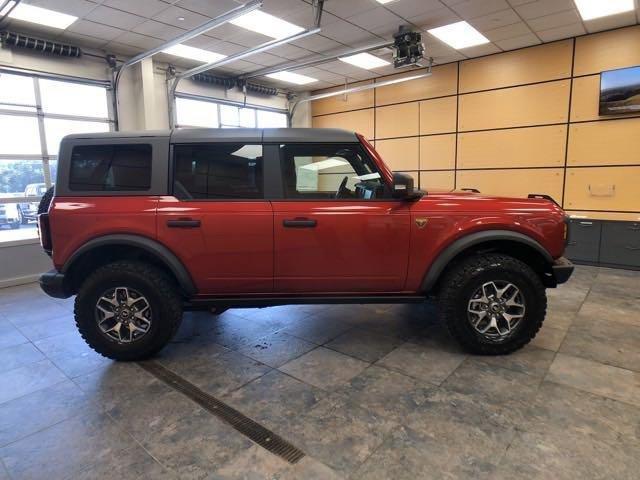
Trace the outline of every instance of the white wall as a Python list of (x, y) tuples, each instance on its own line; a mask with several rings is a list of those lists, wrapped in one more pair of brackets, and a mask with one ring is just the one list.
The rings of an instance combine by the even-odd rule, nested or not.
[[(165, 73), (166, 65), (155, 63), (149, 60), (129, 68), (123, 74), (119, 85), (118, 108), (120, 130), (140, 130), (165, 129), (169, 128), (168, 99)], [(55, 73), (99, 80), (109, 80), (110, 71), (104, 59), (86, 55), (79, 58), (71, 58), (48, 56), (22, 49), (0, 48), (0, 65), (48, 73)], [(41, 249), (37, 239), (27, 241), (0, 243), (0, 287), (35, 281), (41, 273), (52, 268), (51, 260)], [(190, 80), (182, 80), (177, 91), (228, 100), (243, 101), (245, 97), (236, 89), (226, 90), (216, 86), (196, 83)], [(248, 95), (246, 101), (252, 104), (280, 108), (287, 108), (287, 101), (283, 96), (273, 97)], [(104, 52), (86, 49), (87, 52), (102, 56)]]

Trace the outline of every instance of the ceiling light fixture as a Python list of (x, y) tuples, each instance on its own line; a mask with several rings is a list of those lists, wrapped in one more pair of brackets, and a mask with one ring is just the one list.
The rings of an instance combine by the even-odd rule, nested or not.
[(225, 55), (210, 51), (181, 44), (178, 44), (162, 50), (162, 52), (175, 56), (181, 57), (208, 63), (216, 61), (226, 57)]
[[(9, 18), (37, 24), (59, 29), (65, 29), (77, 20), (78, 17), (36, 6), (23, 3), (19, 3), (9, 14)], [(4, 8), (2, 13), (7, 12), (16, 2), (10, 2)]]
[(391, 3), (392, 2), (396, 0), (376, 0), (378, 3), (383, 4)]
[(303, 85), (319, 81), (316, 79), (308, 76), (286, 71), (281, 72), (277, 72), (266, 75), (267, 77), (285, 82), (294, 84), (299, 85)]
[(259, 10), (254, 10), (250, 12), (232, 20), (229, 22), (235, 25), (276, 39), (288, 37), (304, 31), (304, 28), (296, 25), (274, 16)]
[(600, 0), (574, 0), (575, 4), (578, 9), (583, 20), (585, 21), (617, 14), (634, 10), (635, 7), (634, 0), (608, 0), (604, 1)]
[(339, 57), (339, 60), (367, 70), (378, 68), (391, 64), (387, 61), (373, 55), (365, 52), (366, 53), (361, 53), (344, 57)]
[(478, 45), (489, 43), (489, 40), (477, 30), (465, 21), (462, 21), (428, 30), (429, 33), (445, 43), (458, 50)]

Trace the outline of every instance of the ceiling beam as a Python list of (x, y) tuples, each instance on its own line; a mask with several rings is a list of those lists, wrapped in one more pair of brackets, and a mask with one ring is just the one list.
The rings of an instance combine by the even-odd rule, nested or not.
[(192, 30), (186, 32), (158, 46), (135, 56), (124, 62), (119, 68), (120, 70), (137, 63), (166, 49), (184, 42), (191, 39), (247, 13), (261, 7), (264, 0), (252, 0), (206, 22)]
[(192, 76), (245, 58), (255, 54), (269, 50), (283, 44), (291, 42), (320, 32), (321, 28), (315, 28), (310, 30), (306, 30), (297, 34), (283, 38), (270, 41), (249, 49), (216, 61), (201, 65), (176, 75), (176, 79), (180, 79)]

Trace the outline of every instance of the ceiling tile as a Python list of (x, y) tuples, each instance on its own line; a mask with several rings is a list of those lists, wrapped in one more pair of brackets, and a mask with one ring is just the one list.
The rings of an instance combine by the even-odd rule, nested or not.
[(106, 25), (117, 27), (122, 29), (129, 30), (145, 21), (145, 18), (108, 7), (103, 6), (99, 6), (84, 17), (85, 19)]
[(97, 6), (96, 3), (83, 0), (29, 0), (29, 4), (76, 16), (82, 18)]
[(500, 48), (495, 45), (491, 43), (487, 43), (489, 44), (480, 45), (463, 49), (461, 53), (468, 57), (475, 57), (487, 55), (500, 52)]
[(546, 30), (576, 23), (581, 21), (581, 20), (576, 10), (568, 10), (566, 11), (533, 19), (527, 20), (527, 24), (535, 31)]
[(466, 57), (458, 52), (456, 52), (456, 53), (448, 55), (439, 56), (433, 57), (434, 59), (434, 63), (439, 65), (447, 63), (456, 62), (454, 61), (464, 60)]
[(127, 32), (113, 40), (115, 42), (120, 43), (136, 47), (142, 50), (148, 50), (160, 45), (164, 42), (161, 40), (131, 32)]
[(112, 7), (127, 12), (149, 18), (159, 13), (170, 6), (169, 4), (159, 0), (106, 0), (102, 3), (108, 7)]
[(378, 38), (365, 30), (360, 28), (345, 21), (340, 20), (323, 28), (323, 35), (324, 35), (338, 42), (348, 45), (358, 44), (359, 42), (363, 43), (376, 40)]
[(404, 20), (385, 8), (379, 7), (347, 18), (348, 21), (365, 29), (370, 29), (386, 25), (399, 25)]
[(451, 6), (449, 7), (465, 19), (469, 19), (485, 15), (499, 11), (509, 9), (510, 7), (506, 0), (466, 0), (449, 5)]
[(93, 48), (102, 48), (107, 42), (106, 40), (86, 35), (65, 31), (59, 36), (57, 40), (64, 43), (68, 43), (82, 47)]
[(178, 36), (185, 32), (185, 30), (152, 20), (148, 20), (136, 26), (132, 29), (133, 32), (165, 40), (169, 40)]
[(586, 28), (589, 33), (632, 25), (637, 23), (636, 15), (634, 11), (630, 11), (621, 14), (605, 17), (584, 22)]
[[(173, 6), (168, 8), (157, 14), (152, 17), (155, 20), (184, 29), (192, 29), (197, 27), (209, 20), (210, 18), (191, 11)], [(184, 20), (178, 20), (178, 18), (184, 18)]]
[(67, 30), (73, 32), (82, 34), (106, 40), (112, 40), (124, 33), (125, 31), (120, 29), (86, 20), (78, 20), (71, 25)]
[(221, 15), (232, 9), (236, 8), (241, 5), (233, 0), (217, 0), (213, 1), (209, 0), (181, 0), (177, 2), (170, 2), (175, 4), (175, 6), (201, 14), (211, 18)]
[(412, 23), (425, 30), (435, 28), (460, 21), (461, 19), (456, 13), (445, 7), (412, 17)]
[(400, 1), (395, 1), (385, 5), (385, 7), (409, 21), (411, 21), (414, 16), (422, 14), (442, 8), (442, 3), (438, 0), (402, 0)]
[(320, 35), (314, 35), (305, 37), (290, 43), (291, 44), (303, 48), (312, 52), (318, 53), (328, 51), (342, 47), (341, 44), (324, 36)]
[(514, 24), (490, 30), (483, 31), (483, 34), (490, 40), (494, 42), (522, 36), (528, 35), (532, 33), (530, 28), (523, 22), (519, 22)]
[(368, 10), (371, 10), (379, 6), (380, 4), (374, 0), (350, 0), (346, 1), (342, 0), (332, 0), (325, 2), (324, 9), (327, 11), (341, 18), (346, 18)]
[(537, 36), (532, 33), (527, 34), (494, 42), (503, 50), (512, 50), (529, 46), (536, 45), (541, 43)]
[(303, 8), (307, 10), (310, 16), (312, 16), (313, 9), (310, 1), (309, 4), (303, 0), (265, 0), (263, 5), (262, 10), (273, 15), (281, 17), (289, 12), (296, 9)]
[(283, 62), (283, 58), (271, 54), (266, 52), (262, 52), (251, 56), (248, 59), (255, 63), (264, 66), (272, 66), (277, 65)]
[(518, 6), (514, 6), (515, 10), (519, 13), (522, 18), (526, 20), (545, 16), (576, 8), (572, 0), (537, 0)]
[(507, 9), (472, 19), (468, 22), (477, 29), (483, 32), (497, 28), (518, 23), (521, 20), (513, 9)]
[(567, 25), (550, 29), (535, 32), (544, 42), (550, 42), (556, 40), (568, 38), (575, 36), (582, 35), (586, 33), (582, 23), (574, 23), (576, 24)]
[(287, 44), (276, 47), (270, 52), (286, 59), (293, 60), (302, 58), (307, 56), (311, 53), (305, 49), (296, 46), (291, 44)]
[(220, 41), (214, 41), (207, 45), (206, 49), (228, 56), (236, 54), (246, 50), (246, 47), (232, 43), (228, 42)]
[(143, 49), (124, 44), (117, 42), (110, 42), (103, 47), (107, 52), (112, 53), (128, 56), (133, 56), (143, 51)]

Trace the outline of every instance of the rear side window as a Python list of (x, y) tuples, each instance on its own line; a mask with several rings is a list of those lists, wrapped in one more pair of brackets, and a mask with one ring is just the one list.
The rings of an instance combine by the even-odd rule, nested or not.
[(149, 189), (151, 181), (152, 147), (147, 144), (133, 144), (129, 145), (87, 145), (74, 147), (72, 152), (69, 182), (69, 189), (73, 191), (144, 191)]
[(191, 144), (189, 145), (175, 145), (174, 150), (174, 195), (180, 199), (260, 199), (264, 197), (263, 175), (262, 145), (233, 144)]

